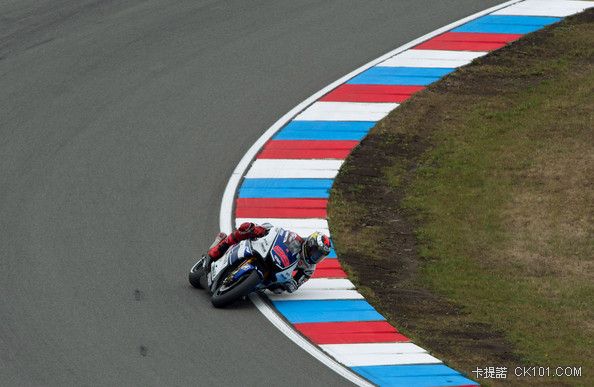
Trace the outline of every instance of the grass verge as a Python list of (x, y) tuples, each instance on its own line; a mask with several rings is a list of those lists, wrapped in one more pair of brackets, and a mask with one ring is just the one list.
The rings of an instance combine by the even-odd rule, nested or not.
[[(335, 182), (329, 207), (330, 224), (337, 250), (347, 269), (375, 306), (410, 337), (453, 366), (469, 374), (478, 367), (508, 366), (508, 378), (501, 384), (536, 385), (594, 385), (594, 123), (594, 9), (536, 33), (474, 62), (419, 93), (381, 121), (348, 159)], [(515, 366), (557, 366), (582, 366), (582, 377), (516, 378)], [(497, 381), (478, 379), (481, 383), (497, 385)]]

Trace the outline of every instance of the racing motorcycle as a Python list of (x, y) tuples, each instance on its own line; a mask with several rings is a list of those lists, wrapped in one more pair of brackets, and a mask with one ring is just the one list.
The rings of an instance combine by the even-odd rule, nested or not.
[(205, 266), (207, 260), (204, 255), (189, 271), (189, 282), (193, 287), (206, 289), (210, 291), (212, 304), (216, 307), (223, 307), (258, 290), (273, 289), (291, 278), (292, 274), (298, 263), (298, 250), (287, 244), (289, 232), (279, 228), (272, 228), (265, 237), (254, 240), (244, 240), (228, 249), (222, 257), (212, 263), (210, 273)]

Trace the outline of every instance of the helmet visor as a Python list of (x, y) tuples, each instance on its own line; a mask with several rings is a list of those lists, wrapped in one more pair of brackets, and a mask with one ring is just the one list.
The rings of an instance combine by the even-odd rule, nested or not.
[(320, 262), (325, 256), (324, 252), (320, 249), (317, 243), (316, 239), (312, 238), (305, 243), (304, 249), (304, 253), (305, 259), (309, 264), (316, 264)]
[(316, 264), (320, 262), (325, 256), (317, 247), (312, 248), (310, 253), (306, 258), (307, 262), (311, 264)]

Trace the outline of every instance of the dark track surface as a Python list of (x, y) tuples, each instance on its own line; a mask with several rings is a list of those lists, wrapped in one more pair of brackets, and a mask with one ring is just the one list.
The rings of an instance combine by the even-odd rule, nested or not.
[(200, 250), (205, 248), (218, 230), (218, 209), (226, 180), (244, 152), (271, 123), (315, 91), (371, 59), (436, 28), (502, 1), (451, 0), (365, 1), (308, 0), (298, 1), (134, 1), (6, 0), (0, 7), (0, 385), (253, 385), (286, 383), (290, 385), (339, 385), (347, 382), (289, 341), (247, 302), (229, 310), (214, 310), (206, 296), (188, 286), (185, 273)]

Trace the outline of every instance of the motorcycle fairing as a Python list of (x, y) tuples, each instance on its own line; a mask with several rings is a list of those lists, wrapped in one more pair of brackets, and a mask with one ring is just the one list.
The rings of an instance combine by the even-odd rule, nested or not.
[(228, 254), (229, 265), (234, 265), (238, 261), (247, 257), (251, 257), (253, 255), (252, 250), (248, 241), (241, 241), (240, 243), (234, 246), (229, 250), (231, 250)]
[(290, 248), (287, 244), (288, 238), (288, 232), (282, 229), (277, 235), (275, 239), (272, 247), (270, 251), (270, 254), (279, 271), (283, 271), (294, 265), (299, 258), (292, 252)]
[(250, 247), (249, 241), (245, 240), (240, 242), (241, 243), (231, 246), (224, 256), (213, 263), (211, 268), (211, 272), (209, 275), (209, 288), (214, 283), (218, 282), (218, 276), (225, 268), (233, 265), (240, 260), (252, 255), (252, 251)]

